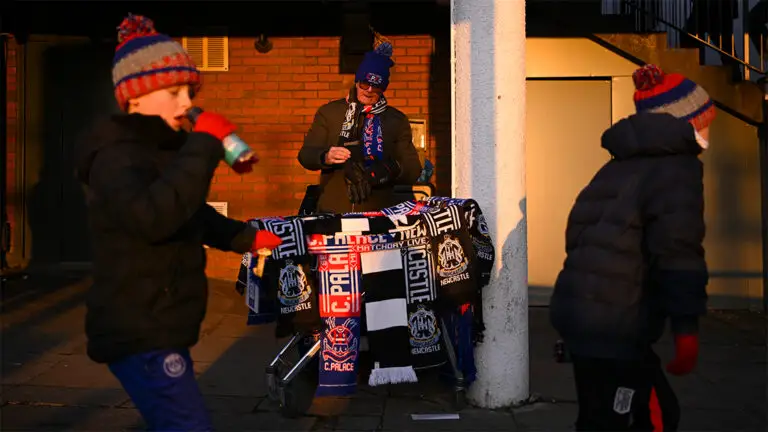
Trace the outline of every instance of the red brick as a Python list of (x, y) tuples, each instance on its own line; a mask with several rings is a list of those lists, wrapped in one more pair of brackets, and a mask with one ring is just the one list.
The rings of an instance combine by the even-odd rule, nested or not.
[(318, 47), (323, 48), (338, 48), (340, 45), (340, 41), (337, 39), (323, 39), (318, 42)]
[(314, 65), (318, 64), (318, 58), (316, 57), (310, 57), (306, 56), (308, 57), (295, 57), (291, 59), (291, 64), (296, 65)]
[(407, 51), (407, 55), (410, 56), (429, 56), (433, 53), (431, 48), (408, 48)]
[(307, 82), (304, 86), (306, 90), (326, 90), (330, 89), (330, 84), (326, 82)]
[(321, 57), (317, 59), (317, 64), (324, 65), (337, 65), (338, 67), (339, 60), (337, 56), (330, 56), (328, 57)]
[(405, 65), (416, 64), (422, 63), (421, 58), (417, 56), (404, 56), (396, 58), (397, 63), (401, 65)]
[(304, 51), (304, 55), (305, 55), (309, 57), (323, 57), (333, 55), (332, 52), (334, 51), (327, 49), (308, 49)]
[(278, 88), (281, 90), (300, 90), (304, 89), (304, 83), (300, 82), (290, 82), (282, 81), (278, 83)]
[(316, 39), (291, 39), (291, 46), (297, 48), (317, 48), (320, 42)]
[(243, 59), (243, 65), (291, 65), (291, 57), (269, 57), (263, 54), (256, 53), (255, 57), (252, 52), (251, 55)]
[(295, 74), (291, 77), (293, 81), (302, 82), (314, 82), (318, 81), (318, 74), (311, 74), (307, 73), (309, 74)]

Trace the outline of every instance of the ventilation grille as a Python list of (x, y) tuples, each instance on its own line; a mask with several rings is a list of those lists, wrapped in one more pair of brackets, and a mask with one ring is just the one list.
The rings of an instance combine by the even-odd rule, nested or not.
[(182, 37), (182, 44), (192, 58), (199, 70), (206, 72), (217, 72), (228, 71), (228, 36), (199, 36), (197, 37)]

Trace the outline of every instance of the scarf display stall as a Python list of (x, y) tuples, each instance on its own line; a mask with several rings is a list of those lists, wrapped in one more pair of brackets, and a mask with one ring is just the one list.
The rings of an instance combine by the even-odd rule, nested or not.
[(445, 337), (455, 346), (456, 362), (470, 382), (475, 377), (473, 348), (483, 336), (481, 290), (489, 281), (495, 253), (481, 210), (475, 201), (438, 197), (421, 201), (409, 201), (380, 211), (337, 215), (326, 214), (251, 220), (251, 224), (280, 236), (284, 242), (267, 261), (262, 280), (251, 271), (258, 259), (248, 254), (244, 255), (236, 287), (243, 294), (250, 311), (247, 324), (254, 325), (277, 321), (276, 336), (314, 332), (319, 332), (319, 380), (316, 396), (345, 396), (356, 392), (361, 331), (366, 331), (373, 365), (367, 384), (374, 386), (418, 381), (415, 370), (443, 365), (454, 352), (446, 352)]

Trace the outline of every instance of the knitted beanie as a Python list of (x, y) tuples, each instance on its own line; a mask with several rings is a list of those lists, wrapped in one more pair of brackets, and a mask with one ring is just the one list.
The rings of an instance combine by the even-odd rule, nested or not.
[(714, 104), (705, 90), (692, 81), (679, 74), (666, 74), (656, 65), (649, 64), (638, 69), (633, 74), (633, 79), (636, 89), (634, 96), (634, 100), (637, 112), (667, 113), (690, 122), (697, 131), (708, 127), (712, 122), (716, 113)]
[(355, 78), (356, 82), (363, 82), (382, 89), (385, 91), (389, 83), (390, 73), (390, 68), (394, 66), (394, 62), (391, 59), (393, 48), (390, 42), (380, 37), (376, 37), (376, 46), (374, 50), (366, 53), (356, 73)]
[(193, 87), (194, 92), (198, 91), (201, 83), (200, 74), (189, 55), (180, 44), (168, 36), (156, 32), (152, 20), (142, 16), (130, 14), (118, 27), (118, 43), (113, 61), (113, 80), (116, 98), (121, 108), (127, 112), (128, 101), (164, 88), (187, 84)]

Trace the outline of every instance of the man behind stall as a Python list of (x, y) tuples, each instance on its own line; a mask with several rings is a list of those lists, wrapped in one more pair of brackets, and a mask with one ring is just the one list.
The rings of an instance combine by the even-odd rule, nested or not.
[(305, 169), (321, 172), (321, 192), (317, 211), (336, 213), (377, 210), (397, 204), (394, 194), (394, 184), (413, 185), (422, 171), (418, 154), (412, 143), (412, 134), (407, 115), (388, 104), (384, 93), (389, 85), (392, 50), (392, 44), (380, 39), (376, 50), (366, 53), (355, 75), (355, 84), (345, 98), (332, 101), (319, 108), (298, 155), (298, 160)]

